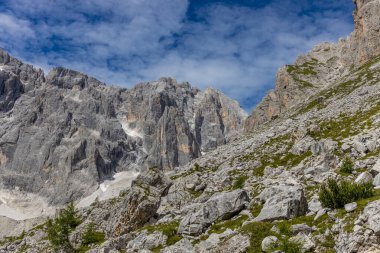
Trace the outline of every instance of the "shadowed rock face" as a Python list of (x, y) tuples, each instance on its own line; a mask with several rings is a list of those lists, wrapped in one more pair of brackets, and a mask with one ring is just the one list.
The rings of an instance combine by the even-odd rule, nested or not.
[(245, 123), (245, 132), (249, 132), (255, 129), (264, 123), (282, 116), (291, 108), (297, 106), (321, 90), (333, 84), (338, 80), (349, 72), (352, 67), (359, 66), (368, 61), (380, 55), (380, 0), (355, 0), (356, 8), (354, 13), (355, 29), (353, 33), (346, 39), (341, 39), (337, 44), (327, 43), (323, 43), (315, 47), (306, 55), (301, 55), (293, 65), (283, 67), (278, 71), (276, 79), (275, 89), (270, 91), (247, 119)]
[(112, 176), (114, 172), (153, 166), (168, 170), (184, 164), (201, 155), (201, 152), (211, 150), (227, 142), (230, 136), (240, 131), (246, 115), (236, 102), (227, 98), (219, 92), (211, 89), (202, 92), (186, 83), (178, 84), (174, 79), (164, 78), (156, 82), (141, 84), (130, 90), (106, 86), (96, 79), (75, 71), (62, 68), (54, 68), (45, 78), (42, 72), (11, 57), (0, 49), (0, 188), (14, 188), (43, 195), (55, 204), (78, 198), (93, 191), (101, 181)]

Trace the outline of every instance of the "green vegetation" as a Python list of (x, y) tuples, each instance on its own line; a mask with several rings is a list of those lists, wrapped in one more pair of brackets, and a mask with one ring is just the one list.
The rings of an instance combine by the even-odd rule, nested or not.
[(26, 235), (26, 233), (23, 229), (23, 232), (18, 236), (5, 236), (1, 242), (0, 240), (0, 246), (3, 245), (8, 244), (6, 243), (11, 243), (18, 240), (22, 240)]
[(320, 122), (319, 121), (320, 131), (311, 133), (308, 134), (316, 140), (330, 138), (336, 141), (340, 141), (354, 135), (356, 135), (363, 131), (363, 127), (371, 126), (372, 122), (372, 117), (380, 113), (380, 102), (375, 103), (372, 101), (368, 101), (374, 104), (370, 109), (366, 110), (360, 110), (352, 115), (340, 114), (338, 118)]
[(329, 178), (327, 184), (323, 184), (319, 192), (319, 199), (324, 207), (333, 208), (335, 209), (344, 207), (345, 204), (353, 202), (362, 199), (371, 197), (374, 194), (372, 184), (370, 183), (357, 183), (346, 180), (343, 180), (339, 182), (335, 179)]
[[(156, 231), (160, 231), (161, 232), (168, 237), (167, 242), (166, 244), (169, 246), (174, 244), (183, 238), (182, 237), (181, 235), (177, 234), (179, 223), (178, 221), (174, 221), (172, 222), (146, 226), (138, 230), (139, 231), (148, 230), (146, 231), (150, 234)], [(163, 247), (158, 247), (154, 249), (151, 250), (154, 252), (159, 252), (162, 248)]]
[(261, 244), (263, 239), (268, 236), (276, 236), (275, 232), (271, 231), (273, 224), (269, 222), (253, 222), (242, 227), (241, 230), (244, 233), (249, 235), (250, 237), (250, 247), (247, 252), (248, 253), (254, 253), (261, 252)]
[(352, 160), (348, 157), (346, 157), (342, 164), (342, 166), (340, 168), (339, 172), (344, 175), (352, 174), (354, 166), (354, 164)]
[(228, 229), (234, 230), (242, 226), (242, 225), (248, 218), (248, 216), (244, 215), (243, 215), (236, 218), (228, 220), (215, 223), (211, 226), (208, 232), (208, 234), (210, 234), (215, 233), (220, 234), (227, 230)]
[(308, 75), (317, 75), (317, 72), (313, 70), (318, 64), (318, 60), (314, 59), (313, 59), (310, 61), (306, 62), (301, 65), (288, 65), (287, 68), (287, 72), (290, 74), (294, 75), (294, 74), (307, 76)]
[(354, 223), (362, 212), (367, 204), (373, 201), (380, 199), (380, 189), (375, 189), (373, 194), (374, 195), (368, 198), (364, 199), (362, 199), (357, 201), (357, 208), (352, 212), (348, 213), (343, 209), (339, 209), (337, 215), (337, 217), (343, 219), (343, 220), (345, 224), (344, 230), (347, 232), (353, 232)]
[(278, 246), (274, 246), (272, 250), (275, 251), (277, 250), (278, 251), (286, 253), (301, 253), (302, 251), (302, 244), (294, 242), (290, 240), (289, 241), (289, 237), (284, 237), (286, 238), (280, 238)]
[(242, 189), (244, 186), (245, 182), (248, 178), (248, 176), (244, 175), (242, 175), (238, 177), (235, 181), (232, 187), (233, 190), (240, 189)]
[(280, 242), (273, 250), (279, 250), (286, 253), (297, 253), (301, 252), (301, 245), (288, 239), (293, 236), (290, 230), (291, 225), (298, 224), (306, 223), (307, 225), (312, 226), (314, 222), (314, 216), (303, 216), (291, 220), (287, 220), (279, 222), (276, 226), (280, 231), (280, 235), (270, 229), (274, 226), (272, 222), (256, 222), (250, 223), (244, 226), (240, 230), (244, 233), (250, 235), (250, 241), (251, 245), (248, 251), (252, 253), (261, 252), (261, 244), (263, 239), (268, 236), (276, 236)]
[[(287, 168), (293, 167), (297, 165), (305, 159), (312, 155), (311, 151), (306, 152), (302, 154), (298, 155), (293, 154), (289, 152), (293, 145), (295, 141), (291, 138), (290, 134), (280, 136), (276, 137), (269, 140), (260, 147), (253, 152), (239, 158), (239, 162), (246, 162), (252, 160), (256, 160), (260, 161), (261, 165), (254, 169), (254, 176), (262, 176), (264, 172), (264, 169), (268, 166), (275, 168), (283, 166)], [(281, 153), (277, 152), (277, 150), (281, 150)]]
[(73, 203), (70, 203), (66, 208), (61, 211), (57, 217), (53, 220), (49, 218), (46, 223), (47, 229), (48, 239), (53, 247), (54, 251), (74, 252), (75, 250), (71, 244), (69, 240), (69, 236), (70, 232), (74, 230), (81, 222), (81, 221), (77, 215), (75, 208)]
[(78, 252), (85, 252), (90, 249), (92, 245), (98, 245), (104, 242), (105, 240), (105, 236), (103, 232), (96, 231), (95, 224), (93, 223), (89, 223), (86, 229), (86, 230), (83, 235), (82, 240), (82, 244)]
[[(376, 84), (380, 79), (380, 78), (375, 78), (374, 74), (377, 70), (376, 69), (372, 70), (369, 68), (376, 63), (380, 61), (380, 57), (375, 58), (375, 59), (368, 62), (364, 64), (360, 67), (352, 72), (353, 78), (338, 84), (332, 87), (322, 91), (317, 94), (313, 100), (312, 100), (298, 111), (294, 116), (300, 115), (305, 113), (315, 108), (319, 110), (327, 106), (326, 101), (331, 98), (338, 95), (345, 96), (351, 93), (358, 88), (363, 84), (366, 83), (370, 85)], [(325, 102), (323, 102), (318, 98), (323, 97)], [(293, 68), (290, 68), (291, 72), (290, 73), (294, 72)], [(289, 66), (288, 71), (289, 73)]]
[(214, 172), (219, 168), (215, 166), (214, 167), (210, 167), (206, 166), (207, 167), (202, 167), (197, 163), (195, 163), (193, 168), (180, 174), (179, 174), (172, 176), (171, 177), (172, 180), (178, 179), (179, 178), (188, 176), (196, 172), (203, 172), (203, 173), (212, 171), (213, 172)]
[(259, 215), (263, 207), (263, 205), (261, 204), (254, 204), (251, 208), (251, 213), (256, 217)]

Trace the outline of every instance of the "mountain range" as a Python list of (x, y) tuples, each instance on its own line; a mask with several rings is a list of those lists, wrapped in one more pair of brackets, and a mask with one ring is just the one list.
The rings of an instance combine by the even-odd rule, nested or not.
[[(270, 90), (249, 116), (241, 109), (238, 103), (212, 88), (201, 91), (186, 83), (178, 83), (174, 78), (162, 78), (157, 81), (138, 84), (131, 89), (110, 86), (79, 72), (60, 67), (52, 69), (48, 74), (14, 58), (4, 51), (0, 51), (0, 213), (1, 252), (209, 252), (380, 252), (380, 90), (380, 0), (355, 0), (356, 8), (354, 13), (355, 29), (350, 36), (335, 43), (318, 44), (307, 54), (299, 56), (294, 64), (283, 67), (277, 72), (275, 90)], [(70, 211), (80, 220), (64, 232), (54, 234)], [(75, 205), (75, 211), (66, 206), (71, 200)]]

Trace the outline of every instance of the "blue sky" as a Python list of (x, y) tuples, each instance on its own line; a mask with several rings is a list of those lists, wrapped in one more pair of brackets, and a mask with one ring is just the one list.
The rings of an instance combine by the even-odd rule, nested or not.
[(249, 111), (258, 103), (269, 89), (274, 87), (274, 80), (277, 69), (283, 65), (292, 63), (299, 54), (307, 52), (317, 43), (325, 41), (336, 41), (341, 37), (346, 37), (353, 29), (352, 13), (354, 6), (351, 0), (190, 0), (85, 0), (81, 1), (67, 0), (0, 0), (0, 46), (7, 50), (12, 54), (47, 71), (54, 66), (63, 66), (85, 72), (109, 84), (130, 87), (139, 82), (155, 80), (163, 76), (173, 76), (179, 81), (189, 81), (192, 85), (203, 89), (210, 86), (220, 89), (227, 95), (239, 101), (243, 108)]

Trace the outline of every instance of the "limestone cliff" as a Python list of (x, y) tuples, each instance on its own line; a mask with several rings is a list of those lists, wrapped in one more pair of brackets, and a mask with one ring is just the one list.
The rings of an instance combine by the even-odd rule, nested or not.
[(107, 86), (94, 78), (78, 72), (59, 67), (54, 69), (45, 77), (43, 72), (21, 62), (0, 50), (0, 188), (13, 189), (40, 194), (55, 203), (62, 203), (72, 199), (76, 199), (95, 190), (100, 182), (111, 177), (114, 173), (126, 170), (140, 170), (141, 168), (155, 166), (167, 170), (182, 165), (227, 142), (231, 135), (240, 131), (246, 115), (237, 103), (215, 90), (209, 89), (203, 92), (186, 83), (179, 84), (172, 78), (163, 78), (156, 82), (139, 84), (131, 90)]
[(281, 116), (291, 108), (299, 106), (306, 100), (321, 90), (332, 85), (342, 77), (349, 73), (353, 68), (361, 65), (379, 55), (380, 55), (380, 4), (379, 0), (355, 0), (356, 8), (354, 13), (355, 27), (354, 32), (346, 39), (341, 39), (337, 44), (327, 43), (323, 43), (315, 47), (308, 54), (299, 56), (294, 64), (282, 67), (277, 73), (275, 89), (270, 91), (261, 102), (253, 111), (245, 123), (245, 131), (249, 132), (253, 130), (264, 123)]

